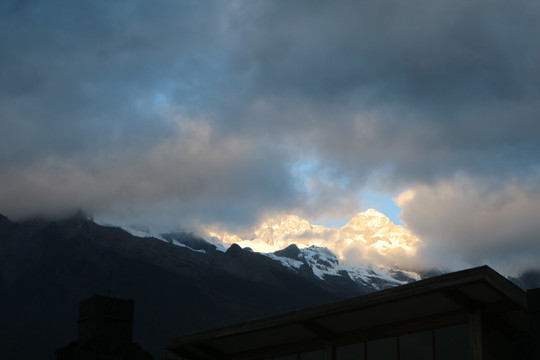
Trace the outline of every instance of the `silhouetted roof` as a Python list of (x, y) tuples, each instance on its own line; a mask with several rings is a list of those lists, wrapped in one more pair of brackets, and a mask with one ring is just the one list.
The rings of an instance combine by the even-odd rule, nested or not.
[(394, 335), (415, 330), (462, 323), (468, 321), (468, 314), (480, 309), (484, 312), (496, 313), (505, 326), (517, 332), (526, 331), (526, 295), (524, 291), (489, 267), (483, 266), (439, 276), (353, 298), (302, 310), (243, 323), (228, 327), (170, 339), (166, 345), (167, 349), (187, 359), (233, 358), (238, 359), (252, 359), (267, 355), (320, 348), (324, 346), (325, 341), (332, 341), (337, 344), (352, 342), (356, 339), (367, 339)]

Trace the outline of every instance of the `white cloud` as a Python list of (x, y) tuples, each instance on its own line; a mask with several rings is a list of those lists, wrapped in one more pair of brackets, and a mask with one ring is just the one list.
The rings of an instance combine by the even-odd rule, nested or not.
[(401, 220), (424, 241), (425, 247), (419, 255), (434, 264), (440, 263), (459, 268), (464, 265), (473, 266), (487, 264), (508, 274), (518, 272), (533, 267), (540, 268), (540, 223), (538, 215), (540, 211), (540, 183), (538, 176), (525, 179), (511, 181), (500, 184), (489, 184), (482, 178), (459, 176), (451, 180), (442, 181), (434, 185), (418, 185), (402, 193), (396, 200), (403, 211)]

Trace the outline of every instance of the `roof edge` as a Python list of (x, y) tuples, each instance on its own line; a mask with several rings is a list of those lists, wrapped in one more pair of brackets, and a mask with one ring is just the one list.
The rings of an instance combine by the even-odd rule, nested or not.
[(209, 330), (184, 336), (170, 338), (165, 345), (166, 350), (173, 351), (180, 346), (196, 341), (221, 337), (282, 325), (291, 321), (302, 321), (313, 317), (346, 312), (354, 308), (371, 306), (387, 302), (391, 302), (419, 295), (438, 291), (468, 283), (484, 281), (497, 291), (520, 307), (526, 310), (526, 295), (523, 290), (487, 265), (478, 267), (452, 272), (387, 289), (351, 298), (290, 312), (257, 319), (221, 328)]

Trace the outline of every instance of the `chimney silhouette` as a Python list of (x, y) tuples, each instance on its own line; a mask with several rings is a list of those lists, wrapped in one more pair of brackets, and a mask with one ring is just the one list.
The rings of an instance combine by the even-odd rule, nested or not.
[(102, 341), (120, 343), (130, 343), (132, 340), (132, 333), (134, 301), (101, 296), (95, 296), (81, 302), (79, 308), (79, 332), (78, 339), (79, 343), (83, 344), (89, 341)]
[(134, 307), (134, 301), (102, 296), (95, 296), (81, 302), (79, 306), (78, 335), (78, 341), (72, 343), (65, 347), (56, 350), (56, 360), (90, 360), (103, 359), (126, 360), (151, 360), (152, 356), (146, 352), (137, 344), (132, 342), (132, 331)]

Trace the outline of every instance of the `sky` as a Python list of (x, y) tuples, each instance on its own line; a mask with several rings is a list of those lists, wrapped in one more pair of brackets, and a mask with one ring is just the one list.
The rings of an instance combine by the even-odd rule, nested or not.
[(81, 209), (99, 218), (120, 222), (140, 222), (163, 228), (187, 227), (199, 223), (222, 224), (232, 229), (247, 228), (270, 214), (294, 213), (315, 223), (338, 224), (373, 206), (418, 235), (425, 245), (420, 255), (434, 262), (472, 266), (487, 264), (507, 272), (540, 266), (540, 244), (540, 3), (526, 0), (386, 1), (253, 0), (199, 1), (8, 0), (0, 2), (0, 212), (14, 220), (39, 214), (59, 216)]

